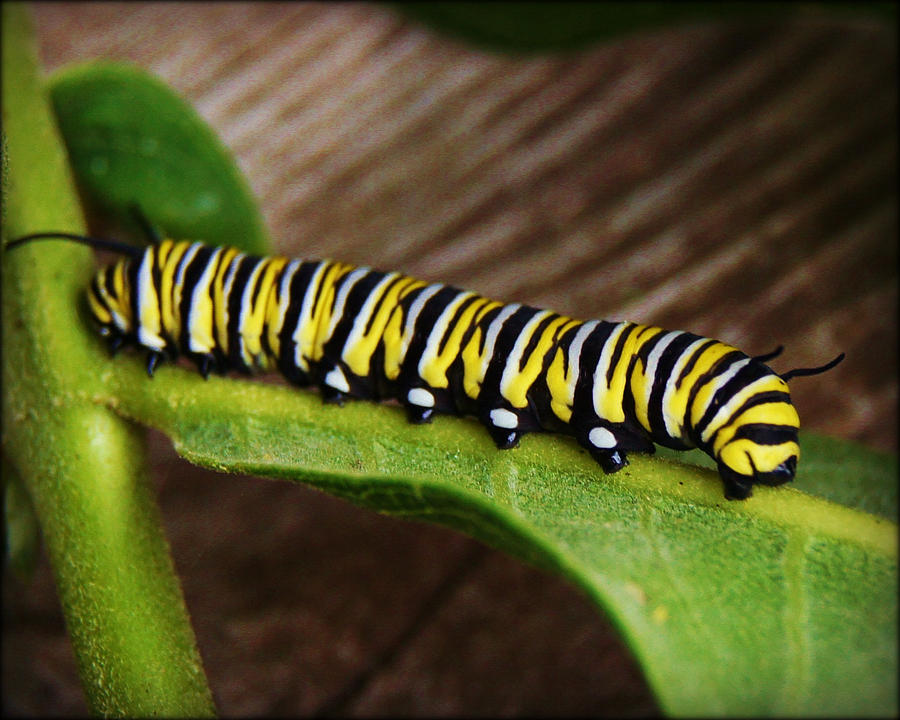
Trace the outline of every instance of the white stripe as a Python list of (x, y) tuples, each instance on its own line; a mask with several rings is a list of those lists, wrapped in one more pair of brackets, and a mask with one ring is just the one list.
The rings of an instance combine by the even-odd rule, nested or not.
[[(745, 366), (752, 361), (750, 358), (744, 358), (733, 363), (726, 372), (716, 377), (711, 383), (713, 389), (710, 395), (710, 402), (715, 396), (716, 392), (720, 389), (731, 379)], [(716, 428), (718, 422), (722, 422), (722, 415), (726, 416), (734, 411), (735, 397), (731, 397), (728, 402), (717, 411), (704, 430), (701, 436), (702, 442), (707, 442)]]
[(669, 411), (676, 389), (676, 382), (691, 356), (701, 345), (707, 342), (707, 338), (699, 338), (686, 347), (674, 364), (664, 391), (662, 401), (662, 410), (667, 433), (669, 437), (683, 440), (683, 426), (684, 418), (671, 415)]
[(159, 334), (159, 326), (152, 332), (145, 325), (144, 321), (148, 312), (148, 305), (155, 302), (157, 306), (157, 313), (161, 312), (157, 295), (152, 283), (152, 271), (151, 252), (145, 252), (142, 257), (138, 272), (138, 285), (137, 289), (138, 305), (138, 342), (143, 346), (160, 352), (165, 346), (165, 342)]
[(315, 344), (315, 332), (310, 340), (309, 347), (304, 347), (302, 335), (304, 331), (312, 321), (313, 303), (324, 272), (329, 261), (321, 261), (309, 282), (304, 295), (302, 305), (292, 337), (295, 349), (294, 363), (304, 372), (309, 372), (309, 366), (304, 353), (312, 350)]
[(452, 302), (446, 306), (432, 328), (426, 341), (425, 347), (420, 357), (417, 370), (420, 378), (424, 377), (425, 369), (436, 359), (442, 340), (448, 331), (450, 322), (458, 309), (466, 299), (476, 296), (474, 292), (466, 291), (458, 294)]
[(407, 353), (409, 345), (412, 339), (415, 323), (419, 315), (428, 301), (432, 297), (445, 286), (441, 284), (434, 284), (426, 287), (418, 294), (413, 302), (407, 315), (405, 321), (401, 339), (401, 344), (398, 361), (398, 365), (402, 365)]
[(336, 298), (328, 327), (326, 332), (322, 340), (324, 344), (332, 335), (337, 325), (342, 318), (348, 295), (357, 282), (370, 272), (370, 267), (360, 267), (350, 273), (342, 282)]
[(593, 320), (585, 323), (580, 327), (569, 347), (568, 354), (569, 376), (567, 379), (568, 404), (571, 405), (574, 398), (574, 394), (580, 372), (580, 357), (583, 345), (587, 338), (600, 322)]
[(519, 372), (520, 362), (525, 349), (533, 334), (536, 327), (546, 318), (553, 314), (547, 310), (542, 310), (534, 315), (521, 330), (512, 349), (507, 358), (501, 378), (500, 387), (501, 394), (506, 398), (509, 385), (514, 382)]
[[(196, 342), (195, 334), (199, 321), (197, 314), (198, 299), (204, 295), (208, 297), (209, 289), (218, 259), (224, 249), (218, 246), (208, 260), (201, 276), (196, 283), (190, 299), (188, 321), (188, 344), (190, 352), (205, 353), (212, 351), (212, 347), (200, 344)], [(212, 335), (213, 327), (205, 329)], [(213, 322), (215, 317), (210, 317)]]
[(620, 322), (612, 331), (605, 342), (597, 363), (593, 378), (593, 404), (595, 414), (599, 417), (603, 417), (602, 398), (609, 390), (607, 375), (616, 344), (623, 331), (631, 324), (627, 322)]
[(645, 380), (644, 384), (643, 407), (649, 410), (650, 397), (652, 392), (655, 378), (660, 358), (668, 346), (678, 337), (684, 333), (681, 331), (671, 331), (664, 334), (655, 345), (648, 356), (647, 363), (644, 373)]
[(203, 247), (202, 243), (197, 242), (192, 244), (181, 258), (176, 269), (175, 287), (183, 287), (184, 277), (187, 267), (199, 250)]
[(238, 253), (231, 261), (229, 264), (229, 268), (225, 278), (223, 289), (224, 297), (226, 301), (225, 313), (226, 323), (227, 321), (227, 301), (230, 295), (234, 280), (237, 272), (242, 262), (247, 256), (243, 253)]
[(484, 353), (479, 373), (479, 382), (482, 381), (486, 373), (488, 365), (493, 356), (495, 344), (501, 330), (506, 321), (522, 306), (516, 303), (504, 307), (502, 311), (498, 314), (490, 324), (486, 333), (484, 347)]
[[(363, 306), (357, 314), (350, 332), (343, 346), (342, 357), (346, 362), (345, 352), (351, 349), (362, 340), (367, 326), (374, 309), (381, 297), (385, 288), (399, 276), (399, 273), (395, 272), (387, 274), (370, 292)], [(355, 373), (356, 369), (351, 368)]]

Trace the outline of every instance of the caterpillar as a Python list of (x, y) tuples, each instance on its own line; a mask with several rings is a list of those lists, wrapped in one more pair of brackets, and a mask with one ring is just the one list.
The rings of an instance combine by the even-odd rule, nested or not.
[(746, 499), (754, 484), (777, 485), (793, 480), (799, 457), (799, 420), (786, 383), (792, 377), (822, 373), (843, 360), (843, 353), (821, 368), (798, 368), (779, 375), (765, 364), (783, 350), (752, 357), (724, 343), (686, 332), (623, 321), (583, 321), (523, 304), (505, 304), (451, 286), (329, 260), (305, 260), (247, 255), (238, 249), (155, 237), (152, 243), (145, 248), (64, 232), (35, 233), (11, 241), (6, 249), (39, 239), (62, 239), (117, 253), (123, 257), (97, 271), (86, 294), (90, 313), (113, 354), (128, 344), (147, 350), (147, 372), (151, 377), (159, 362), (188, 356), (202, 374), (278, 370), (291, 384), (318, 387), (325, 402), (342, 403), (348, 397), (376, 400), (396, 399), (405, 407), (410, 423), (425, 423), (438, 413), (476, 416), (500, 449), (514, 448), (526, 432), (547, 431), (572, 435), (609, 474), (626, 466), (628, 452), (653, 453), (656, 444), (680, 450), (698, 447), (715, 460), (727, 499)]

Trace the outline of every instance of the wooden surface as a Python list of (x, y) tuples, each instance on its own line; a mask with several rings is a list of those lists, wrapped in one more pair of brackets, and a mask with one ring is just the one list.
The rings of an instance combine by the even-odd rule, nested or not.
[[(158, 74), (182, 93), (217, 130), (248, 177), (281, 253), (332, 258), (393, 269), (586, 318), (631, 319), (716, 337), (756, 355), (786, 345), (776, 370), (821, 364), (844, 350), (848, 360), (828, 375), (791, 382), (803, 426), (897, 452), (897, 43), (894, 28), (870, 22), (806, 15), (780, 24), (694, 24), (620, 39), (567, 56), (507, 57), (472, 48), (405, 19), (388, 7), (359, 4), (243, 4), (39, 3), (33, 9), (46, 69), (96, 57), (132, 61)], [(644, 714), (658, 712), (638, 670), (606, 621), (572, 588), (450, 531), (388, 519), (293, 485), (195, 471), (176, 459), (165, 441), (155, 437), (157, 481), (168, 530), (218, 707), (223, 715)], [(32, 584), (5, 583), (4, 710), (14, 714), (79, 714), (85, 711), (47, 568), (43, 566)]]

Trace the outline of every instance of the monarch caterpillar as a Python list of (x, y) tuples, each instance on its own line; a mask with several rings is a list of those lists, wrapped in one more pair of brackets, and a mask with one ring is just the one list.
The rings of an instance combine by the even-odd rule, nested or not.
[(790, 400), (787, 381), (792, 377), (822, 373), (843, 360), (843, 353), (822, 367), (794, 369), (779, 376), (765, 364), (783, 349), (753, 358), (726, 344), (689, 333), (628, 322), (582, 321), (522, 304), (505, 304), (450, 286), (328, 260), (306, 261), (247, 255), (234, 248), (158, 238), (150, 231), (154, 241), (144, 249), (110, 240), (59, 232), (35, 233), (9, 242), (7, 249), (37, 239), (64, 239), (123, 255), (118, 261), (97, 271), (86, 295), (91, 313), (113, 354), (126, 344), (146, 348), (149, 376), (161, 360), (189, 356), (205, 378), (210, 372), (278, 370), (293, 384), (318, 386), (326, 402), (342, 403), (346, 397), (399, 400), (413, 423), (429, 422), (436, 412), (476, 416), (501, 450), (515, 447), (524, 433), (542, 430), (572, 434), (608, 474), (627, 465), (626, 452), (654, 452), (654, 443), (680, 450), (698, 447), (715, 460), (729, 500), (749, 498), (754, 483), (777, 485), (793, 480), (799, 456), (799, 417)]

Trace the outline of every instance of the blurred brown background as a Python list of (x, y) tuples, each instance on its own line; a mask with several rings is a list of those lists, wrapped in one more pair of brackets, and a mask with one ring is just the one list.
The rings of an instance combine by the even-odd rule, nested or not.
[[(848, 359), (832, 373), (791, 384), (804, 427), (897, 451), (897, 37), (889, 23), (808, 12), (778, 23), (697, 23), (625, 37), (568, 55), (503, 56), (442, 36), (385, 6), (350, 3), (245, 4), (41, 3), (32, 6), (45, 68), (97, 57), (132, 61), (158, 74), (188, 98), (234, 153), (257, 196), (280, 253), (377, 265), (582, 317), (636, 320), (713, 336), (757, 355), (785, 343), (775, 369), (821, 364), (844, 350)], [(218, 708), (223, 715), (641, 715), (659, 712), (638, 670), (605, 620), (570, 586), (448, 530), (384, 518), (300, 486), (195, 470), (175, 457), (166, 439), (153, 436), (155, 477), (172, 547)], [(46, 562), (29, 583), (4, 573), (3, 711), (15, 715), (82, 715), (86, 710)]]

